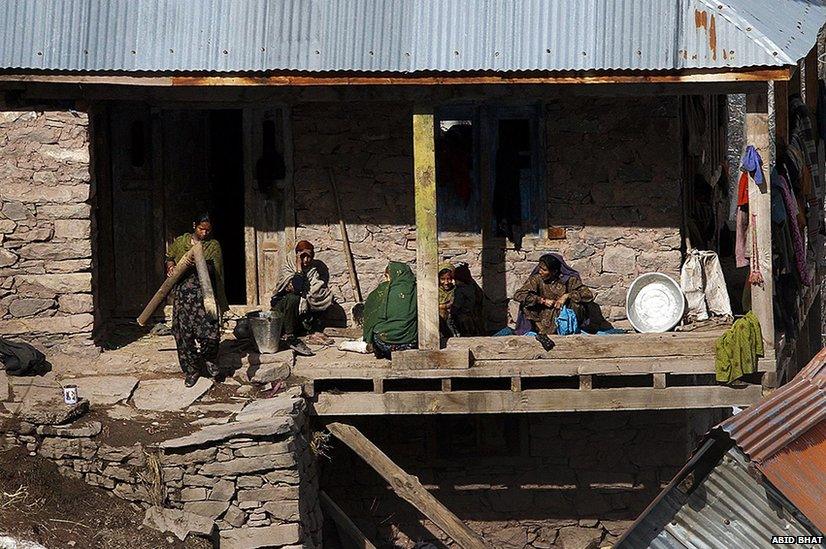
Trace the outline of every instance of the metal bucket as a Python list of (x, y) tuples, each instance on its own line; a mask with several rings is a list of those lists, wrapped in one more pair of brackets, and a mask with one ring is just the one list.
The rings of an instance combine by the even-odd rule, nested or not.
[(274, 353), (278, 352), (281, 335), (282, 325), (282, 317), (274, 315), (270, 312), (263, 312), (255, 316), (249, 316), (249, 322), (250, 330), (256, 345), (260, 353)]

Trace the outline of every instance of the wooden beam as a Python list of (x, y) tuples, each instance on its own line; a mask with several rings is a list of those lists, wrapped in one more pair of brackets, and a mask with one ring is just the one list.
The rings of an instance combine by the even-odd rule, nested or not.
[[(379, 364), (372, 368), (369, 364), (358, 365), (351, 363), (336, 365), (297, 360), (292, 370), (293, 375), (308, 379), (429, 379), (452, 378), (509, 378), (514, 376), (527, 377), (567, 377), (583, 375), (642, 375), (658, 373), (667, 373), (680, 375), (715, 374), (715, 361), (713, 356), (700, 357), (662, 356), (658, 357), (590, 359), (489, 360), (475, 362), (471, 368), (457, 369), (396, 370)], [(758, 360), (758, 371), (772, 371), (775, 367), (774, 353)]]
[(762, 397), (762, 385), (754, 384), (736, 388), (725, 386), (700, 386), (656, 388), (622, 388), (582, 390), (576, 389), (526, 389), (516, 392), (509, 389), (496, 391), (412, 392), (396, 392), (379, 395), (372, 393), (319, 393), (312, 407), (313, 414), (321, 416), (362, 415), (529, 413), (596, 411), (721, 408), (733, 406), (751, 406)]
[(420, 108), (413, 115), (413, 145), (417, 263), (416, 269), (417, 279), (418, 331), (419, 348), (425, 350), (438, 350), (440, 345), (438, 305), (438, 252), (435, 167), (435, 123), (432, 108)]
[(333, 519), (339, 533), (342, 538), (342, 542), (351, 541), (349, 547), (356, 549), (377, 549), (358, 527), (336, 503), (323, 491), (323, 490), (319, 492), (320, 502), (325, 514)]
[(375, 469), (390, 485), (401, 498), (408, 502), (430, 519), (460, 546), (467, 549), (480, 549), (488, 547), (484, 540), (441, 503), (422, 486), (418, 478), (407, 473), (396, 464), (357, 429), (350, 425), (339, 423), (331, 423), (326, 426), (330, 433), (347, 445), (369, 465)]
[(805, 88), (804, 97), (805, 103), (812, 114), (816, 113), (818, 106), (818, 98), (819, 94), (818, 83), (818, 71), (817, 46), (814, 46), (804, 60), (804, 70)]
[(254, 200), (255, 172), (255, 154), (253, 147), (255, 141), (253, 133), (254, 115), (252, 109), (242, 109), (242, 128), (244, 184), (245, 207), (244, 212), (245, 267), (246, 299), (248, 305), (259, 305), (258, 284), (258, 253), (254, 211), (250, 206)]
[(504, 74), (465, 71), (452, 74), (426, 73), (407, 75), (392, 73), (352, 73), (345, 75), (294, 73), (271, 74), (266, 76), (255, 76), (236, 74), (212, 75), (191, 74), (176, 76), (151, 76), (72, 74), (30, 74), (10, 73), (0, 74), (0, 82), (84, 84), (131, 86), (188, 87), (241, 86), (245, 87), (312, 86), (405, 85), (430, 85), (435, 86), (458, 85), (531, 84), (624, 84), (746, 82), (764, 82), (789, 79), (791, 73), (787, 67), (770, 69), (659, 71), (641, 74), (593, 71), (589, 73), (556, 71), (543, 73), (535, 71)]
[(393, 353), (391, 362), (393, 370), (422, 370), (445, 369), (469, 369), (471, 362), (469, 349), (460, 349), (450, 350), (446, 349), (444, 350), (414, 350), (402, 351)]
[(779, 158), (789, 141), (789, 127), (788, 94), (789, 82), (774, 82), (774, 109), (775, 127), (776, 157)]
[[(769, 132), (768, 87), (765, 94), (747, 94), (745, 133), (746, 145), (753, 145), (763, 159), (763, 185), (748, 184), (750, 222), (756, 221), (757, 248), (759, 265), (764, 281), (763, 285), (751, 285), (751, 306), (760, 323), (765, 346), (773, 350), (775, 343), (775, 334), (773, 314), (773, 286), (771, 216), (771, 186), (769, 181), (774, 159)], [(750, 232), (754, 235), (754, 228), (750, 225)]]

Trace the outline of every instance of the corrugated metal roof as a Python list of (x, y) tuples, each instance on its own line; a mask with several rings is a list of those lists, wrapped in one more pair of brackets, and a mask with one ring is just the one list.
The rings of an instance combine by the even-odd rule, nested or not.
[(819, 352), (801, 372), (790, 382), (778, 389), (767, 398), (724, 422), (720, 426), (753, 461), (760, 463), (779, 451), (826, 419), (826, 348)]
[(772, 535), (816, 535), (790, 513), (780, 511), (783, 502), (772, 489), (763, 485), (748, 474), (746, 457), (733, 447), (688, 496), (679, 486), (673, 486), (645, 516), (632, 527), (616, 547), (623, 549), (651, 548), (656, 549), (733, 547), (770, 548)]
[(1, 0), (0, 5), (0, 68), (29, 70), (158, 72), (187, 71), (241, 72), (248, 71), (376, 71), (398, 73), (426, 71), (526, 71), (667, 70), (789, 65), (802, 58), (815, 43), (817, 31), (826, 19), (826, 0), (565, 0), (24, 0)]
[(802, 435), (794, 441), (758, 466), (758, 468), (770, 482), (802, 512), (808, 519), (822, 530), (826, 532), (826, 468), (826, 422), (822, 422)]

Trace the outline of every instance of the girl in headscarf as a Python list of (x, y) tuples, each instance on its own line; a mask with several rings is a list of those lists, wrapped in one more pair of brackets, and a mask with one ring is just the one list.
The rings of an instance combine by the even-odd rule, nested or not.
[(416, 284), (415, 276), (408, 265), (397, 262), (390, 262), (385, 272), (385, 280), (374, 290), (368, 296), (364, 306), (363, 338), (366, 343), (372, 345), (377, 358), (390, 358), (392, 352), (417, 348), (418, 326)]
[(439, 277), (438, 299), (440, 326), (440, 337), (447, 338), (460, 335), (453, 322), (452, 311), (454, 304), (455, 287), (454, 276), (455, 269), (451, 263), (447, 262), (443, 262), (439, 267), (438, 277)]
[(539, 260), (537, 272), (531, 275), (528, 280), (515, 294), (513, 299), (520, 303), (524, 318), (530, 322), (535, 332), (539, 334), (550, 335), (556, 334), (558, 317), (562, 307), (566, 305), (574, 311), (580, 324), (585, 321), (587, 304), (593, 302), (594, 296), (590, 289), (583, 285), (579, 276), (563, 275), (561, 261), (553, 254), (545, 254)]
[(189, 269), (174, 286), (172, 291), (173, 301), (172, 332), (175, 338), (180, 367), (185, 375), (185, 386), (192, 387), (204, 372), (213, 377), (221, 373), (216, 363), (220, 340), (220, 317), (228, 308), (223, 283), (222, 251), (219, 242), (211, 237), (213, 226), (209, 214), (202, 214), (193, 221), (193, 232), (184, 234), (174, 240), (166, 255), (167, 276), (171, 276), (175, 266), (192, 247), (196, 242), (201, 242), (219, 312), (219, 319), (213, 318), (207, 314), (204, 305), (202, 288), (192, 259), (189, 263)]

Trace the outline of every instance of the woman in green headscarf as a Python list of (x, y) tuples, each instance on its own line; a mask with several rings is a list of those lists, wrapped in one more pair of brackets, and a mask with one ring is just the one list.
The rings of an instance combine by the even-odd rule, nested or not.
[(390, 262), (385, 272), (385, 280), (369, 294), (364, 306), (363, 339), (367, 344), (371, 344), (377, 357), (382, 358), (389, 358), (392, 352), (396, 351), (416, 348), (418, 336), (417, 325), (418, 321), (417, 314), (416, 280), (412, 271), (408, 265), (397, 262)]

